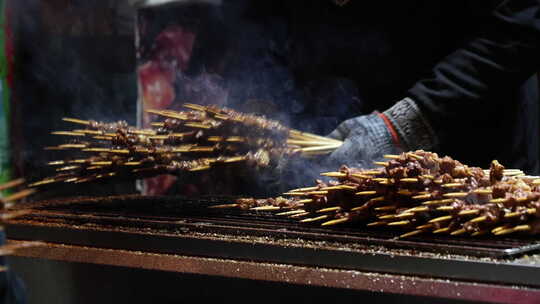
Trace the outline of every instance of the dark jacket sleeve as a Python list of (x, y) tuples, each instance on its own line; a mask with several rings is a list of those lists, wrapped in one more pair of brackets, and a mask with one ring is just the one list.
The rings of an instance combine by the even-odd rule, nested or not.
[[(503, 102), (492, 97), (502, 95), (510, 90), (516, 90), (540, 68), (540, 0), (507, 0), (497, 7), (483, 31), (464, 47), (456, 51), (437, 64), (429, 77), (416, 83), (409, 92), (409, 97), (415, 100), (421, 110), (430, 120), (436, 133), (442, 137), (448, 132), (450, 126), (456, 125), (456, 121), (463, 121), (469, 119), (477, 119), (478, 113), (488, 117), (490, 110), (495, 109)], [(456, 22), (459, 22), (459, 16), (456, 16)], [(444, 142), (444, 137), (439, 139)]]

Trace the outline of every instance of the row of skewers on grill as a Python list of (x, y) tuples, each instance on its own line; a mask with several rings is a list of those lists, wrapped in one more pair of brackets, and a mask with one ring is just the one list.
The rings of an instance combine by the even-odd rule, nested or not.
[(408, 237), (420, 234), (437, 234), (478, 236), (487, 234), (496, 235), (505, 235), (519, 232), (533, 234), (540, 232), (540, 177), (526, 176), (521, 170), (507, 169), (494, 160), (489, 170), (466, 166), (448, 157), (440, 157), (435, 153), (417, 151), (395, 155), (387, 155), (388, 161), (375, 163), (380, 167), (373, 169), (359, 169), (343, 167), (339, 171), (322, 173), (322, 175), (334, 179), (328, 182), (318, 180), (314, 186), (291, 190), (276, 198), (258, 199), (250, 198), (240, 199), (231, 204), (212, 206), (212, 208), (237, 208), (248, 210), (274, 212), (278, 216), (285, 216), (306, 223), (328, 226), (343, 224), (367, 227), (386, 227), (398, 229), (404, 232), (400, 237)]
[[(386, 155), (389, 161), (375, 163), (381, 167), (373, 169), (359, 169), (343, 167), (338, 171), (321, 174), (334, 179), (326, 182), (320, 180), (313, 186), (290, 190), (281, 197), (265, 199), (240, 199), (233, 204), (218, 205), (211, 208), (235, 208), (277, 212), (275, 216), (285, 216), (296, 219), (303, 223), (318, 223), (324, 226), (343, 224), (399, 228), (406, 232), (400, 237), (407, 237), (424, 233), (477, 236), (486, 234), (503, 235), (519, 232), (534, 234), (539, 232), (540, 200), (540, 178), (525, 175), (521, 170), (507, 169), (494, 160), (489, 170), (466, 166), (448, 157), (441, 158), (437, 154), (423, 151), (416, 151), (395, 155)], [(3, 199), (4, 207), (9, 210), (14, 201), (21, 199), (33, 193), (36, 189), (30, 188), (15, 193)], [(1, 186), (0, 190), (24, 185), (24, 180), (17, 180)], [(24, 210), (13, 213), (4, 213), (8, 219), (23, 214)]]

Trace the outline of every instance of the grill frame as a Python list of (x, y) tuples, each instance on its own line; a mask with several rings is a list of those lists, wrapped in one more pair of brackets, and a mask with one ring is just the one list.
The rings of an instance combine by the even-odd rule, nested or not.
[[(540, 269), (540, 265), (526, 265), (514, 262), (509, 256), (515, 256), (539, 248), (538, 240), (531, 246), (532, 238), (496, 240), (496, 248), (479, 257), (479, 244), (493, 244), (493, 239), (479, 239), (428, 237), (418, 237), (405, 240), (394, 240), (398, 232), (377, 230), (359, 231), (350, 227), (325, 229), (302, 225), (286, 219), (277, 219), (268, 213), (247, 214), (241, 211), (208, 210), (209, 205), (230, 202), (230, 198), (199, 198), (131, 196), (75, 199), (34, 203), (30, 206), (34, 212), (11, 222), (7, 230), (8, 238), (18, 240), (38, 240), (50, 243), (138, 251), (161, 254), (169, 254), (229, 259), (376, 272), (427, 277), (536, 287), (540, 287), (540, 283), (534, 278)], [(433, 240), (452, 242), (451, 245), (433, 247)], [(522, 245), (518, 247), (505, 246), (517, 242)]]

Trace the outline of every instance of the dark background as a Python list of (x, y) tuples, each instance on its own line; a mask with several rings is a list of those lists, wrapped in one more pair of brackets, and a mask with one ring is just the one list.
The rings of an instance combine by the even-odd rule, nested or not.
[[(11, 123), (13, 165), (17, 174), (31, 180), (42, 178), (48, 171), (44, 163), (62, 158), (64, 152), (42, 151), (43, 147), (60, 144), (64, 141), (63, 137), (50, 135), (51, 131), (72, 129), (73, 125), (62, 121), (62, 117), (71, 117), (109, 121), (125, 120), (132, 125), (136, 125), (137, 94), (133, 20), (135, 11), (124, 1), (86, 0), (8, 0), (15, 50), (15, 63), (14, 86), (12, 90), (12, 118)], [(80, 187), (71, 186), (66, 189), (54, 189), (55, 195), (62, 191), (80, 194), (121, 193), (134, 191), (133, 181)]]

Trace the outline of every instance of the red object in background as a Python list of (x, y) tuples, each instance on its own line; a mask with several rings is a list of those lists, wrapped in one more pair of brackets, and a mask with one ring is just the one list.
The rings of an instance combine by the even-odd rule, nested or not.
[(191, 56), (196, 35), (195, 33), (178, 26), (169, 26), (158, 35), (155, 40), (153, 50), (153, 59), (161, 63), (168, 62), (172, 67), (183, 71), (187, 70)]
[(138, 70), (139, 80), (142, 88), (143, 100), (145, 109), (165, 109), (171, 105), (176, 97), (174, 86), (177, 72), (183, 72), (187, 69), (191, 56), (196, 34), (179, 26), (169, 26), (160, 33), (155, 39), (152, 49), (152, 55), (149, 61), (140, 66)]
[(175, 183), (177, 179), (175, 176), (167, 175), (162, 175), (156, 177), (147, 179), (146, 182), (146, 188), (147, 186), (146, 194), (151, 195), (161, 195), (163, 194)]
[(161, 66), (159, 62), (151, 61), (139, 67), (138, 71), (139, 75), (139, 80), (142, 87), (143, 100), (145, 109), (164, 109), (171, 105), (175, 98), (174, 83), (174, 69)]

